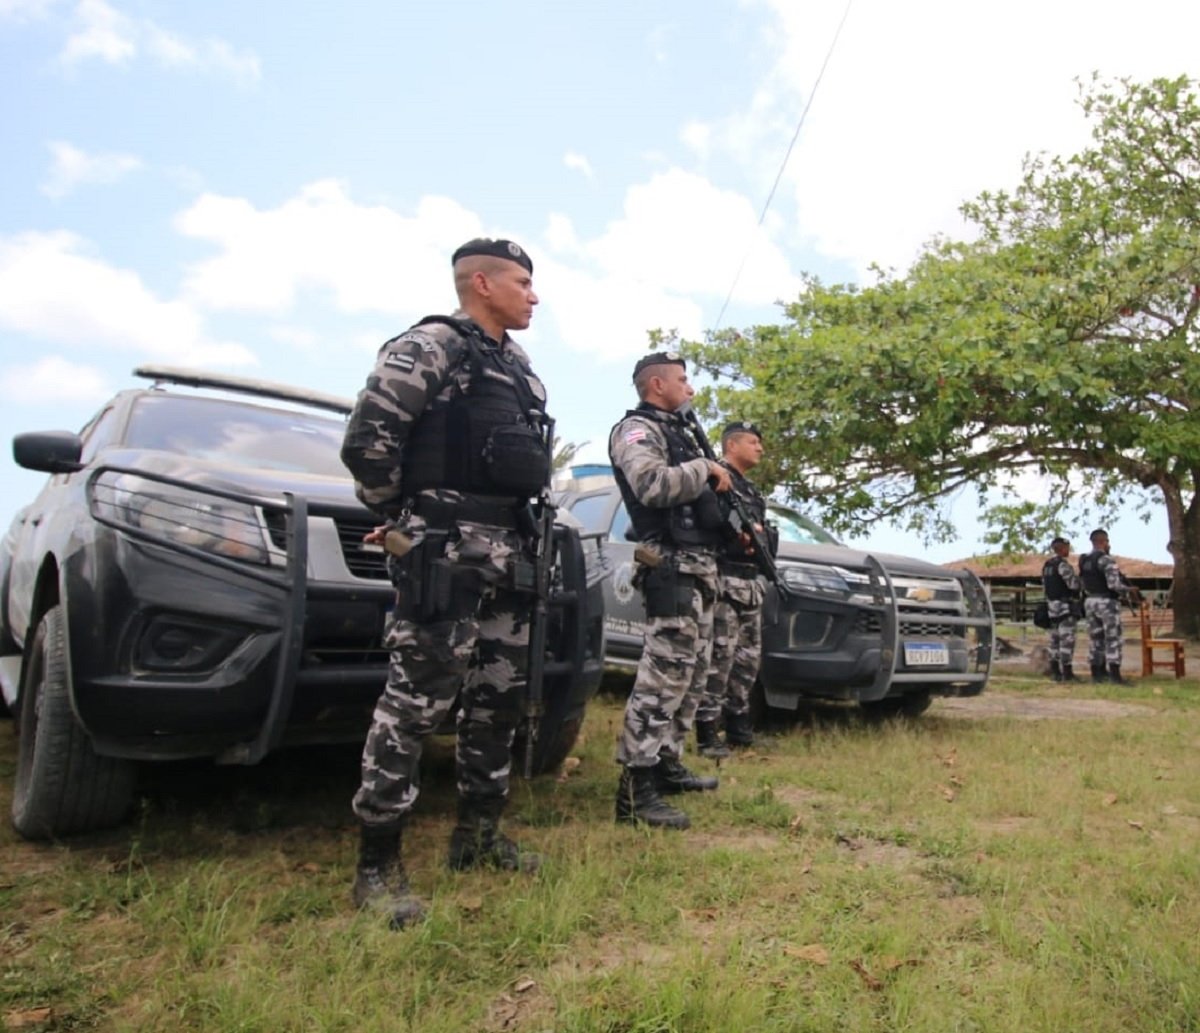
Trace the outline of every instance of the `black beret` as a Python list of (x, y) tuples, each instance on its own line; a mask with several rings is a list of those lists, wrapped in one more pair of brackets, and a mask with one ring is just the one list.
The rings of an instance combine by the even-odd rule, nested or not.
[(679, 353), (672, 351), (651, 353), (638, 360), (633, 371), (633, 379), (635, 380), (644, 368), (650, 366), (668, 364), (675, 364), (686, 369), (686, 362)]
[(506, 239), (475, 238), (463, 244), (453, 253), (451, 263), (453, 267), (460, 259), (473, 256), (488, 256), (511, 261), (520, 265), (532, 274), (533, 264), (527, 253), (517, 244)]
[(749, 433), (758, 437), (761, 442), (762, 434), (758, 427), (748, 421), (734, 421), (727, 424), (722, 431), (722, 441), (735, 434), (742, 433)]

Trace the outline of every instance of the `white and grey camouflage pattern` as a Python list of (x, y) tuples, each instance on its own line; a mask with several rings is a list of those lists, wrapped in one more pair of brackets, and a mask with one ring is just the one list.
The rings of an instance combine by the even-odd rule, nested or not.
[[(629, 767), (652, 767), (662, 755), (680, 759), (706, 682), (711, 653), (714, 607), (720, 588), (715, 551), (698, 548), (664, 549), (664, 563), (675, 563), (679, 572), (696, 578), (690, 601), (679, 616), (647, 619), (644, 646), (633, 689), (626, 706), (623, 729), (618, 742), (617, 762)], [(702, 457), (671, 467), (666, 437), (654, 419), (633, 414), (616, 424), (610, 437), (610, 455), (639, 501), (651, 508), (668, 508), (698, 499), (709, 477), (709, 462)]]

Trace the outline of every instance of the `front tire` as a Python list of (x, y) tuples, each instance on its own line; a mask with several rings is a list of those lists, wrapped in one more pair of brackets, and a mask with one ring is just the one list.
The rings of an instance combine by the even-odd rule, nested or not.
[(18, 756), (11, 817), (17, 832), (29, 839), (52, 838), (117, 824), (124, 817), (133, 799), (135, 768), (130, 761), (99, 756), (71, 709), (62, 606), (54, 605), (42, 616), (33, 638), (21, 682), (21, 690), (17, 705)]

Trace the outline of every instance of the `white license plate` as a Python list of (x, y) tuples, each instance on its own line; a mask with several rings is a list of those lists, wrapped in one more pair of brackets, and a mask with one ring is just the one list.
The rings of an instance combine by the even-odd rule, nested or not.
[(904, 649), (905, 663), (909, 666), (944, 666), (949, 664), (949, 654), (945, 644), (933, 642), (904, 642)]

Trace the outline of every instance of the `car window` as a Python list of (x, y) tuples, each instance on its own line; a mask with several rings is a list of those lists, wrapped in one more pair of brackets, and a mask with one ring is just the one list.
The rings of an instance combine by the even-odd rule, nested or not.
[(81, 461), (85, 464), (90, 463), (98, 451), (110, 443), (115, 435), (117, 421), (112, 406), (108, 406), (97, 415), (79, 432), (83, 443), (81, 454)]
[(630, 525), (630, 519), (626, 508), (623, 501), (618, 507), (613, 519), (609, 537), (611, 541), (627, 542), (626, 533)]
[(840, 545), (838, 540), (807, 518), (792, 510), (773, 504), (770, 508), (770, 517), (778, 526), (781, 541), (802, 544)]
[(304, 472), (328, 476), (350, 476), (339, 458), (345, 425), (340, 421), (307, 413), (266, 408), (229, 400), (148, 393), (134, 402), (125, 436), (126, 447), (164, 451), (243, 467)]
[[(582, 525), (585, 530), (591, 532), (606, 531), (612, 506), (612, 496), (606, 493), (600, 495), (586, 496), (578, 499), (571, 505), (570, 512)], [(622, 514), (625, 509), (621, 508)]]

